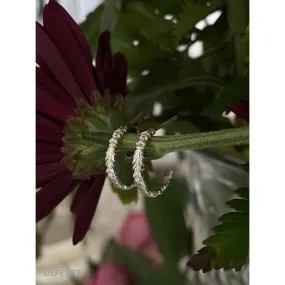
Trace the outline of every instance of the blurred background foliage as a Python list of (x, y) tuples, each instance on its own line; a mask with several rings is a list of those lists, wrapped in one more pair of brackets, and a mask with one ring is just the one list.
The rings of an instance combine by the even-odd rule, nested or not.
[[(249, 43), (248, 39), (249, 27), (249, 0), (223, 0), (201, 1), (187, 0), (183, 1), (167, 0), (146, 0), (142, 1), (126, 0), (106, 0), (91, 13), (81, 25), (83, 31), (95, 56), (99, 34), (106, 29), (111, 30), (111, 44), (114, 52), (121, 52), (127, 57), (129, 68), (127, 107), (130, 113), (138, 113), (142, 111), (149, 115), (149, 122), (153, 121), (157, 122), (174, 115), (178, 115), (180, 120), (169, 128), (174, 132), (187, 133), (191, 132), (217, 130), (222, 128), (235, 127), (222, 114), (228, 111), (228, 103), (239, 103), (241, 99), (249, 99)], [(159, 101), (162, 111), (153, 118), (153, 107)], [(247, 152), (243, 152), (244, 148), (240, 148), (234, 155), (248, 158)], [(193, 50), (199, 46), (202, 54), (194, 54)], [(247, 124), (243, 121), (236, 119), (236, 126)], [(145, 128), (149, 127), (148, 123), (144, 122)]]

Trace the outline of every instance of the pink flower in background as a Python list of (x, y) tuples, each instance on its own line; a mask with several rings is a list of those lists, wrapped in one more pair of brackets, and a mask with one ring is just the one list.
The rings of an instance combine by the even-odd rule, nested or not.
[(132, 285), (133, 283), (131, 275), (129, 271), (124, 267), (120, 265), (110, 264), (102, 264), (96, 271), (92, 282), (91, 285)]
[(147, 219), (145, 212), (132, 212), (127, 215), (122, 224), (119, 235), (119, 242), (124, 245), (128, 247), (139, 251), (147, 256), (151, 260), (156, 263), (162, 263), (162, 257), (153, 238)]

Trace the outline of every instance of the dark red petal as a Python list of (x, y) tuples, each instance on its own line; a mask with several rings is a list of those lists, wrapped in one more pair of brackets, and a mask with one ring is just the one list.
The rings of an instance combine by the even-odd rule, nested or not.
[(59, 162), (55, 162), (55, 163), (44, 164), (38, 165), (36, 167), (36, 188), (39, 188), (45, 185), (56, 178), (57, 177), (65, 177), (70, 174), (69, 170), (68, 169), (63, 163)]
[(83, 90), (88, 94), (92, 91), (96, 89), (95, 81), (93, 76), (92, 67), (92, 56), (87, 41), (76, 22), (69, 15), (62, 6), (55, 1), (50, 1), (45, 7), (43, 16), (44, 28), (60, 52), (72, 73), (73, 74)]
[(115, 94), (119, 93), (123, 95), (126, 95), (126, 86), (128, 69), (128, 65), (127, 61), (125, 57), (122, 53), (115, 53), (113, 57), (114, 66), (112, 76), (112, 80), (111, 84), (110, 89), (111, 94)]
[(232, 112), (239, 117), (244, 120), (248, 122), (249, 122), (249, 100), (241, 100), (239, 104), (229, 104), (229, 107)]
[(39, 141), (57, 144), (62, 146), (62, 137), (63, 135), (59, 127), (54, 123), (46, 118), (43, 117), (37, 114), (36, 119), (36, 140)]
[(74, 230), (73, 239), (73, 243), (74, 245), (81, 241), (82, 240), (89, 229), (92, 220), (97, 206), (105, 179), (105, 175), (100, 175), (95, 177), (95, 179), (92, 185), (89, 189), (87, 193), (80, 203), (80, 207), (77, 207), (76, 212), (75, 226)]
[(52, 132), (57, 134), (61, 134), (61, 129), (55, 122), (44, 116), (41, 113), (37, 112), (36, 119), (37, 124), (38, 124), (43, 127)]
[(65, 121), (60, 120), (56, 119), (53, 117), (47, 114), (40, 111), (36, 110), (36, 115), (44, 118), (52, 122), (60, 128), (60, 130), (64, 130), (63, 129), (65, 125)]
[(113, 65), (113, 61), (111, 52), (110, 41), (110, 34), (107, 30), (100, 35), (99, 39), (98, 48), (96, 56), (96, 68), (95, 66), (96, 71), (97, 83), (99, 88), (102, 93), (107, 89), (110, 88), (110, 80), (112, 75)]
[(90, 187), (92, 186), (93, 180), (89, 180), (84, 182), (83, 182), (78, 189), (76, 193), (72, 203), (70, 209), (72, 213), (75, 213), (78, 208), (78, 206), (84, 197), (87, 193)]
[(76, 108), (76, 106), (75, 102), (71, 96), (67, 94), (65, 90), (56, 82), (45, 73), (42, 69), (37, 67), (36, 70), (36, 85), (45, 90), (49, 93), (56, 99), (63, 104), (72, 111)]
[(64, 120), (74, 115), (76, 114), (74, 112), (69, 110), (66, 106), (58, 101), (49, 93), (45, 90), (37, 86), (36, 89), (36, 110), (49, 115), (54, 118), (60, 120)]
[(64, 155), (61, 151), (61, 147), (57, 145), (40, 142), (37, 142), (36, 145), (36, 163), (38, 164), (46, 162), (59, 162), (63, 159)]
[(40, 190), (36, 192), (36, 222), (37, 222), (44, 218), (63, 200), (66, 196), (72, 192), (78, 183), (78, 180), (75, 180), (71, 177), (66, 177), (64, 178), (58, 178), (52, 181)]
[(48, 163), (59, 162), (63, 159), (63, 155), (59, 153), (38, 153), (36, 157), (36, 163), (37, 165), (44, 164)]
[(92, 64), (92, 57), (88, 42), (85, 37), (77, 23), (76, 23), (63, 7), (58, 4), (57, 1), (51, 0), (49, 1), (51, 2), (47, 5), (53, 7), (56, 9), (58, 9), (58, 14), (62, 16), (67, 23), (68, 23), (69, 27), (75, 35), (81, 47), (85, 54), (87, 63), (88, 62), (91, 62), (91, 66)]
[(68, 68), (62, 56), (54, 44), (44, 30), (42, 26), (38, 23), (36, 23), (36, 44), (37, 60), (41, 59), (37, 62), (42, 68), (44, 64), (45, 69), (48, 69), (62, 86), (73, 98), (82, 99), (87, 100), (81, 89)]
[(40, 67), (48, 76), (54, 80), (56, 80), (56, 79), (53, 73), (45, 62), (44, 60), (38, 52), (36, 52), (36, 62)]

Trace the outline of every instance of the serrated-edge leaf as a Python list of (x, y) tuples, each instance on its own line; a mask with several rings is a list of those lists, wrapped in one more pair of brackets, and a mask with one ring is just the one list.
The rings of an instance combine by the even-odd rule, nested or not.
[(244, 199), (235, 199), (231, 200), (227, 202), (226, 201), (226, 205), (228, 205), (231, 209), (241, 212), (248, 212), (249, 210), (249, 201)]
[(248, 200), (249, 198), (249, 188), (247, 187), (244, 187), (237, 189), (236, 192), (240, 197)]
[(244, 212), (230, 212), (228, 213), (227, 213), (223, 215), (219, 218), (217, 219), (221, 222), (226, 223), (230, 222), (228, 223), (235, 222), (244, 222), (246, 219), (246, 215), (245, 217)]
[(236, 229), (234, 227), (236, 223), (234, 222), (230, 222), (232, 223), (223, 223), (213, 227), (212, 230), (215, 233), (221, 233), (232, 232), (236, 232)]
[(241, 164), (241, 166), (245, 171), (249, 173), (249, 167), (250, 167), (249, 163), (244, 163), (246, 164)]
[[(196, 270), (203, 270), (203, 272), (207, 272), (213, 269), (217, 269), (224, 268), (225, 271), (233, 268), (237, 271), (241, 269), (248, 259), (249, 241), (249, 198), (248, 200), (249, 192), (249, 188), (244, 187), (235, 191), (242, 198), (238, 199), (233, 199), (225, 203), (237, 212), (230, 212), (223, 215), (218, 219), (221, 223), (212, 228), (213, 234), (202, 242), (206, 247), (202, 248), (196, 255), (192, 256), (191, 260), (186, 264)], [(217, 255), (213, 256), (207, 254), (207, 248), (212, 248)]]
[[(233, 233), (237, 233), (240, 231), (236, 230), (233, 230), (233, 228), (229, 228), (228, 232), (224, 230), (224, 231), (220, 233), (216, 233), (205, 240), (204, 239), (203, 244), (211, 246), (217, 246), (218, 249), (220, 246), (229, 244), (233, 241), (229, 238), (233, 236)], [(235, 237), (237, 240), (239, 239), (238, 234), (236, 234)], [(229, 225), (227, 224), (226, 224), (225, 228)]]

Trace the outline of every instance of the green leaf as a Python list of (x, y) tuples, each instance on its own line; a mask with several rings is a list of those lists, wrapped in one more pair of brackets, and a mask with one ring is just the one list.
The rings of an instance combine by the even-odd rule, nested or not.
[[(121, 183), (125, 185), (129, 185), (133, 183), (132, 159), (128, 157), (126, 153), (124, 152), (118, 152), (116, 154), (115, 169)], [(133, 189), (126, 191), (118, 189), (112, 185), (112, 191), (117, 194), (123, 204), (128, 204), (132, 202), (137, 202), (138, 198), (138, 192), (136, 188), (134, 187)]]
[(127, 267), (131, 271), (133, 276), (135, 280), (137, 285), (144, 285), (147, 283), (144, 283), (147, 279), (152, 269), (152, 265), (150, 261), (143, 255), (136, 251), (128, 248), (117, 243), (113, 240), (111, 240), (104, 249), (102, 261), (104, 263), (114, 263), (123, 265)]
[(243, 214), (245, 213), (237, 212), (230, 212), (225, 214), (219, 218), (219, 221), (225, 223), (233, 223), (231, 222), (243, 223), (247, 221), (247, 217)]
[(239, 76), (241, 77), (237, 77), (236, 79), (229, 87), (225, 92), (223, 95), (225, 97), (230, 101), (229, 103), (235, 104), (240, 103), (240, 100), (243, 99), (248, 100), (249, 98), (249, 77), (247, 76)]
[(236, 193), (242, 198), (249, 200), (249, 191), (247, 187), (242, 187), (244, 188), (238, 188), (240, 189), (236, 190)]
[[(155, 13), (155, 6), (151, 3), (146, 3), (143, 1), (134, 1), (127, 4), (123, 15), (121, 19), (122, 23), (125, 27), (125, 30), (130, 34), (137, 35), (139, 40), (142, 37), (151, 43), (158, 46), (162, 49), (166, 51), (170, 48), (174, 48), (174, 40), (172, 36), (171, 32), (175, 24), (171, 21), (164, 20), (164, 15), (160, 13)], [(127, 25), (127, 23), (132, 23), (132, 25)]]
[(206, 26), (203, 30), (199, 31), (197, 31), (197, 36), (196, 40), (199, 41), (203, 41), (203, 45), (204, 53), (208, 54), (207, 53), (215, 48), (220, 47), (224, 47), (224, 44), (227, 39), (227, 32), (228, 34), (227, 25), (227, 17), (225, 12), (222, 8), (222, 13), (215, 23), (211, 25)]
[(133, 183), (133, 176), (132, 161), (132, 157), (128, 157), (126, 152), (116, 152), (116, 156), (115, 167), (116, 172), (122, 184), (129, 185)]
[(240, 270), (244, 264), (248, 262), (249, 254), (249, 188), (244, 187), (237, 190), (236, 192), (240, 197), (240, 199), (234, 199), (226, 203), (237, 211), (235, 212), (231, 212), (226, 214), (219, 218), (221, 224), (216, 226), (212, 229), (214, 234), (202, 242), (207, 246), (198, 251), (196, 255), (192, 256), (191, 260), (186, 264), (195, 270), (203, 270), (203, 272), (207, 272), (213, 269), (221, 269), (219, 268)]
[(241, 199), (234, 199), (232, 200), (227, 202), (226, 204), (231, 208), (237, 211), (243, 211), (241, 212), (249, 211), (249, 205), (247, 200)]
[(124, 205), (127, 204), (129, 204), (133, 202), (137, 202), (138, 200), (138, 192), (136, 188), (131, 189), (127, 191), (125, 191), (118, 189), (112, 185), (112, 191), (117, 194), (119, 198)]
[(162, 101), (169, 96), (169, 93), (192, 86), (210, 86), (219, 90), (223, 90), (225, 87), (225, 82), (216, 77), (208, 76), (190, 76), (187, 78), (183, 78), (174, 82), (167, 83), (163, 85), (151, 90), (150, 92), (133, 96), (126, 97), (125, 103), (128, 108), (128, 112), (132, 113), (134, 109), (138, 112), (146, 110), (149, 110), (155, 101)]
[[(179, 71), (181, 67), (181, 60), (175, 60), (171, 57), (166, 58), (157, 60), (155, 66), (149, 68), (149, 74), (143, 76), (139, 76), (136, 80), (136, 82), (132, 85), (131, 92), (128, 96), (139, 96), (140, 94), (144, 94), (150, 91), (150, 89), (154, 89), (158, 87), (162, 86), (170, 82), (176, 81), (179, 77), (178, 78)], [(164, 70), (164, 72), (160, 71)]]
[(248, 47), (248, 43), (244, 42), (242, 38), (244, 34), (249, 23), (249, 0), (242, 0), (238, 1), (234, 0), (227, 0), (228, 10), (228, 21), (230, 33), (234, 39), (235, 49), (236, 61), (237, 71), (239, 75), (243, 75), (243, 68), (246, 58)]
[(102, 4), (99, 6), (92, 12), (88, 15), (86, 20), (80, 25), (80, 27), (84, 34), (88, 42), (92, 53), (94, 56), (97, 49), (99, 36), (100, 36), (100, 28), (101, 20), (104, 9), (104, 5)]
[(127, 247), (119, 246), (117, 250), (117, 252), (121, 257), (121, 259), (120, 264), (125, 265), (133, 274), (136, 280), (144, 280), (148, 275), (150, 271), (152, 266), (149, 260), (143, 255), (139, 253), (138, 252), (128, 248)]
[(247, 76), (241, 76), (236, 78), (234, 82), (231, 83), (225, 91), (219, 94), (219, 95), (209, 107), (207, 107), (203, 113), (207, 115), (218, 116), (220, 116), (224, 111), (228, 111), (229, 109), (228, 105), (231, 103), (232, 104), (239, 104), (241, 99), (249, 100), (249, 77)]
[(244, 163), (246, 164), (241, 164), (240, 167), (244, 170), (249, 173), (249, 166), (250, 168), (249, 163)]
[(184, 212), (184, 208), (187, 192), (187, 186), (183, 183), (174, 179), (165, 192), (160, 196), (154, 199), (150, 198), (145, 198), (145, 207), (150, 227), (154, 238), (159, 248), (161, 253), (167, 261), (177, 261), (181, 256), (190, 252), (191, 242), (191, 236), (185, 225)]
[(240, 34), (240, 36), (242, 36), (246, 29), (248, 25), (249, 21), (249, 0), (243, 0), (237, 1), (233, 0), (229, 0), (227, 1), (228, 11), (228, 19), (229, 27), (231, 32), (234, 36), (238, 34)]
[(106, 244), (102, 253), (101, 262), (102, 263), (106, 264), (109, 263), (115, 263), (119, 262), (120, 258), (121, 257), (117, 255), (117, 251), (118, 245), (116, 241), (112, 239), (110, 239)]
[(153, 269), (147, 279), (147, 285), (157, 285), (161, 284), (166, 285), (182, 285), (187, 284), (185, 275), (183, 276), (179, 271), (176, 263), (165, 263), (163, 264), (158, 266)]
[(89, 275), (93, 276), (96, 271), (100, 265), (99, 263), (89, 258), (88, 259), (87, 261), (88, 265), (88, 269)]
[(133, 276), (136, 284), (141, 285), (149, 284), (147, 285), (155, 285), (159, 284), (170, 285), (176, 284), (181, 285), (185, 284), (185, 278), (179, 271), (176, 263), (167, 262), (160, 265), (156, 265), (155, 268), (148, 259), (136, 251), (130, 249), (124, 246), (120, 245), (113, 240), (110, 240), (104, 249), (102, 259), (102, 263), (113, 263), (120, 264), (125, 266), (129, 269)]
[(232, 67), (234, 55), (234, 50), (232, 42), (229, 40), (228, 29), (227, 14), (224, 8), (221, 8), (222, 14), (214, 24), (206, 26), (202, 31), (196, 31), (197, 35), (196, 41), (203, 41), (203, 55), (198, 58), (198, 59), (203, 65), (206, 70), (213, 75), (223, 78), (227, 77), (229, 73), (232, 74)]
[(104, 3), (104, 9), (101, 16), (100, 29), (100, 31), (101, 33), (107, 30), (111, 32), (115, 30), (122, 5), (122, 0), (105, 0)]
[[(148, 5), (152, 5), (150, 6), (159, 11), (158, 12), (158, 13), (163, 15), (170, 14), (176, 16), (180, 14), (182, 10), (181, 5), (179, 5), (176, 1), (170, 0), (163, 0), (165, 1), (157, 0), (143, 0), (144, 3)], [(126, 2), (126, 6), (129, 3), (134, 2), (134, 0), (124, 0), (124, 5)]]
[(209, 6), (191, 2), (192, 1), (185, 1), (185, 5), (182, 6), (183, 10), (183, 12), (179, 15), (178, 20), (178, 24), (175, 28), (173, 32), (175, 36), (177, 43), (179, 43), (181, 39), (185, 36), (189, 34), (189, 33), (199, 21), (203, 19), (208, 15), (218, 9), (221, 5), (222, 1), (215, 1)]
[[(155, 13), (155, 6), (151, 2), (146, 3), (143, 1), (129, 1), (124, 4), (124, 8), (119, 18), (117, 28), (112, 35), (112, 46), (114, 51), (122, 52), (126, 56), (128, 61), (129, 75), (133, 77), (140, 76), (142, 71), (149, 69), (153, 66), (155, 66), (155, 61), (168, 56), (175, 52), (175, 47), (173, 38), (171, 33), (174, 23), (170, 21), (166, 21), (163, 15)], [(136, 46), (133, 41), (138, 41)]]

